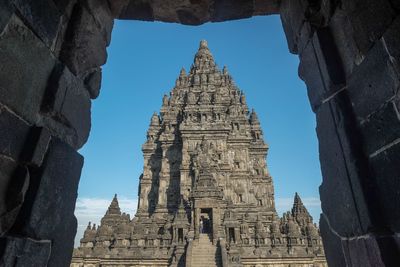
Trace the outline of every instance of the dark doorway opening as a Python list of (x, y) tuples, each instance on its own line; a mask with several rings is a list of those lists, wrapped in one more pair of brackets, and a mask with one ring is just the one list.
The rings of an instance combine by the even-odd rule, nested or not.
[(235, 235), (234, 228), (229, 228), (229, 243), (235, 243)]
[(205, 209), (201, 209), (201, 213), (200, 217), (203, 225), (203, 228), (201, 233), (206, 234), (212, 234), (212, 209), (210, 208), (203, 208)]

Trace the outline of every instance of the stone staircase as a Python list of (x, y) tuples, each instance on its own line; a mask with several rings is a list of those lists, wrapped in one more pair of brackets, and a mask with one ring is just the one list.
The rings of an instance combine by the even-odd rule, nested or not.
[(221, 252), (219, 246), (212, 244), (209, 234), (200, 234), (198, 242), (195, 241), (193, 244), (191, 262), (191, 267), (222, 267)]

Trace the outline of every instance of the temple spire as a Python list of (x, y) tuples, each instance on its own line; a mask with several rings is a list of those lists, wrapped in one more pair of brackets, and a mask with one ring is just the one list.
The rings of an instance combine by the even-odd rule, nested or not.
[(300, 225), (306, 225), (310, 220), (312, 223), (312, 218), (303, 203), (298, 193), (296, 192), (294, 197), (294, 201), (292, 210), (292, 214), (293, 216)]
[(185, 77), (186, 75), (186, 71), (184, 67), (182, 67), (180, 71), (180, 77)]
[(256, 112), (253, 108), (250, 115), (250, 121), (252, 125), (258, 125), (260, 124), (257, 113)]
[(200, 73), (207, 73), (214, 72), (215, 70), (215, 64), (214, 59), (208, 47), (207, 41), (203, 39), (200, 43), (199, 48), (195, 56), (194, 60), (194, 64), (192, 68), (191, 72)]
[(154, 112), (151, 119), (151, 124), (149, 125), (154, 126), (159, 126), (160, 124), (160, 122), (159, 117), (157, 112)]
[(117, 198), (117, 194), (115, 194), (113, 199), (109, 207), (108, 208), (107, 213), (105, 214), (114, 215), (121, 215), (121, 211), (119, 205), (118, 199)]

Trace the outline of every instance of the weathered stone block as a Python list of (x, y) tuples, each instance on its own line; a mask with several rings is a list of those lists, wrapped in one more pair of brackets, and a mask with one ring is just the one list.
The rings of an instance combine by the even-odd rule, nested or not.
[(69, 17), (71, 13), (73, 7), (76, 3), (79, 0), (52, 0), (62, 14), (67, 15), (67, 17)]
[(350, 240), (343, 240), (342, 245), (346, 254), (347, 262), (351, 263), (352, 266), (360, 266), (371, 267), (380, 266), (384, 267), (385, 266), (381, 260), (380, 254), (379, 252), (379, 248), (376, 242), (370, 238), (359, 237), (361, 238), (354, 238)]
[(70, 21), (71, 14), (76, 0), (72, 0), (70, 1), (66, 0), (64, 1), (68, 3), (63, 3), (63, 1), (55, 2), (59, 11), (62, 15), (61, 15), (59, 27), (58, 34), (55, 39), (54, 43), (52, 47), (52, 51), (53, 55), (57, 58), (59, 58), (60, 53), (64, 44), (64, 41), (67, 36), (67, 32)]
[(12, 226), (16, 218), (24, 200), (25, 194), (28, 188), (29, 180), (29, 176), (28, 172), (26, 168), (20, 166), (13, 161), (5, 157), (0, 156), (0, 236), (7, 232)]
[(371, 239), (374, 238), (379, 246), (382, 259), (385, 264), (385, 266), (397, 266), (400, 261), (400, 237), (397, 232), (393, 234), (384, 234), (375, 236), (371, 236)]
[(31, 169), (31, 182), (26, 197), (26, 199), (11, 233), (16, 234), (24, 233), (24, 235), (37, 239), (52, 240), (51, 250), (51, 254), (48, 266), (69, 266), (70, 259), (72, 254), (75, 232), (76, 234), (76, 219), (74, 215), (75, 204), (77, 196), (77, 190), (83, 162), (83, 157), (72, 148), (66, 144), (54, 138), (50, 144), (49, 149), (42, 167), (36, 171)]
[(357, 48), (354, 40), (352, 37), (352, 30), (351, 24), (348, 17), (343, 10), (338, 8), (334, 14), (331, 18), (329, 25), (334, 41), (342, 62), (342, 68), (348, 78), (351, 74), (355, 64), (359, 64), (362, 60), (362, 55), (361, 57)]
[(100, 68), (98, 68), (89, 73), (84, 79), (84, 82), (85, 86), (89, 93), (91, 98), (93, 99), (97, 98), (100, 92), (102, 75), (102, 69)]
[(370, 159), (372, 172), (376, 180), (376, 190), (380, 198), (375, 200), (380, 204), (383, 219), (388, 227), (395, 232), (400, 232), (400, 182), (399, 178), (400, 168), (400, 160), (399, 156), (400, 150), (400, 144), (398, 143), (377, 154)]
[(328, 263), (330, 267), (340, 267), (347, 266), (345, 257), (344, 252), (342, 248), (341, 240), (340, 236), (337, 236), (335, 230), (330, 228), (329, 224), (325, 216), (321, 213), (320, 222), (320, 230), (324, 247), (325, 255)]
[(280, 9), (281, 19), (288, 43), (289, 49), (291, 53), (301, 53), (308, 41), (313, 35), (314, 31), (327, 26), (331, 16), (336, 7), (336, 2), (329, 0), (315, 1), (299, 0), (301, 1), (283, 0), (280, 5)]
[(325, 27), (317, 30), (300, 54), (299, 77), (304, 80), (306, 84), (311, 105), (314, 111), (325, 101), (345, 86), (345, 75), (338, 51), (334, 43), (333, 36), (329, 27)]
[[(325, 215), (329, 220), (332, 230), (344, 236), (352, 236), (364, 233), (367, 228), (363, 225), (369, 225), (369, 220), (367, 216), (362, 216), (359, 201), (356, 204), (355, 193), (361, 194), (361, 192), (352, 192), (357, 185), (360, 190), (360, 185), (354, 184), (358, 178), (355, 167), (350, 165), (355, 164), (351, 159), (352, 156), (348, 148), (342, 147), (346, 145), (344, 138), (347, 138), (344, 132), (343, 125), (337, 125), (337, 119), (333, 116), (340, 116), (340, 114), (334, 114), (335, 111), (332, 103), (326, 103), (320, 107), (317, 113), (317, 134), (319, 141), (319, 152), (323, 181), (320, 187), (320, 193), (322, 209)], [(337, 209), (338, 205), (342, 208)]]
[(107, 57), (107, 53), (106, 49), (107, 45), (107, 40), (102, 32), (93, 16), (83, 4), (84, 3), (79, 2), (74, 7), (60, 56), (61, 60), (67, 64), (67, 65), (75, 75), (78, 75), (105, 64)]
[(260, 0), (255, 0), (254, 3), (254, 12), (253, 16), (256, 15), (276, 14), (278, 14), (280, 10), (280, 5), (281, 1), (279, 0), (272, 0), (268, 1)]
[(52, 47), (53, 44), (58, 33), (60, 22), (61, 14), (56, 6), (52, 0), (39, 1), (29, 0), (28, 1), (22, 0), (14, 0), (13, 2), (15, 7), (24, 19), (26, 23), (29, 23), (29, 27), (39, 36), (48, 47)]
[(50, 134), (46, 129), (38, 127), (32, 127), (0, 105), (0, 153), (17, 161), (25, 162), (31, 165), (40, 166), (47, 150), (47, 147), (50, 140)]
[(282, 23), (283, 28), (287, 39), (289, 51), (295, 54), (299, 53), (299, 38), (298, 36), (304, 23), (305, 19), (305, 13), (306, 7), (303, 5), (302, 1), (282, 0), (280, 7), (280, 15)]
[(224, 0), (214, 1), (214, 13), (212, 16), (212, 21), (222, 21), (251, 17), (254, 12), (254, 1), (250, 0), (238, 0), (234, 1)]
[(385, 0), (354, 0), (352, 1), (344, 1), (342, 4), (345, 11), (349, 19), (353, 29), (353, 38), (359, 50), (363, 55), (367, 54), (368, 50), (373, 46), (375, 41), (381, 38), (387, 28), (391, 23), (395, 16), (395, 12), (392, 7), (389, 1)]
[(87, 140), (90, 131), (91, 123), (91, 112), (90, 114), (91, 103), (89, 94), (86, 90), (82, 81), (70, 72), (68, 68), (61, 64), (54, 68), (54, 69), (48, 84), (45, 98), (42, 105), (42, 110), (46, 115), (43, 119), (42, 123), (52, 131), (52, 133), (71, 145), (76, 148), (81, 147)]
[(107, 46), (110, 44), (114, 18), (112, 16), (108, 0), (85, 0), (83, 3), (95, 20), (95, 21), (103, 36), (103, 37), (106, 41)]
[(400, 44), (400, 16), (399, 14), (387, 30), (383, 36), (383, 41), (387, 50), (387, 51), (391, 58), (392, 58), (397, 61), (396, 62), (398, 69), (397, 71), (399, 71), (400, 65), (400, 48), (399, 50)]
[(134, 19), (148, 21), (154, 21), (154, 18), (153, 9), (151, 5), (148, 1), (142, 0), (140, 1), (129, 1), (128, 5), (126, 7), (122, 9), (118, 17), (118, 18), (123, 19)]
[(400, 137), (400, 121), (397, 108), (393, 102), (388, 102), (383, 106), (376, 112), (370, 115), (366, 120), (361, 123), (361, 129), (364, 141), (365, 152), (369, 155), (373, 153), (382, 147), (394, 141)]
[(11, 19), (7, 27), (0, 36), (0, 73), (3, 73), (0, 77), (0, 94), (1, 102), (9, 107), (19, 115), (31, 123), (37, 122), (40, 117), (38, 114), (48, 79), (55, 63), (55, 60), (48, 49), (41, 40), (24, 25), (21, 20), (14, 15)]
[(28, 144), (31, 144), (26, 146), (26, 153), (23, 159), (30, 164), (36, 166), (41, 166), (47, 151), (51, 138), (49, 130), (45, 128), (41, 127), (32, 127), (30, 134), (30, 139), (28, 140)]
[(398, 247), (395, 236), (385, 235), (380, 236), (380, 235), (371, 234), (366, 236), (362, 236), (358, 238), (348, 239), (349, 240), (344, 239), (342, 242), (343, 247), (346, 254), (347, 262), (351, 263), (351, 266), (376, 267), (397, 266), (400, 259)]
[(0, 2), (0, 33), (2, 32), (4, 28), (8, 23), (15, 9), (13, 5), (11, 5), (10, 1), (6, 0)]
[(27, 123), (8, 111), (4, 106), (0, 106), (0, 153), (17, 161), (20, 157), (21, 152), (23, 151), (26, 144), (26, 140), (28, 136), (30, 131), (30, 127)]
[(319, 62), (316, 55), (313, 43), (310, 41), (302, 52), (300, 56), (300, 62), (298, 72), (300, 78), (306, 83), (307, 87), (307, 91), (311, 107), (314, 112), (318, 109), (325, 97), (325, 85), (323, 80), (323, 76), (319, 67)]
[(34, 240), (29, 238), (17, 237), (11, 237), (7, 236), (9, 237), (0, 238), (0, 247), (3, 247), (4, 250), (3, 255), (0, 259), (0, 265), (3, 266), (25, 267), (44, 266), (49, 266), (48, 262), (51, 252), (51, 240)]
[(329, 96), (334, 93), (339, 89), (343, 88), (346, 80), (345, 73), (338, 49), (335, 43), (334, 37), (332, 33), (332, 29), (329, 27), (325, 27), (317, 29), (315, 34), (313, 40), (313, 42), (318, 59), (320, 68), (324, 78), (327, 92)]
[(77, 138), (75, 147), (79, 148), (83, 146), (86, 142), (88, 138), (91, 126), (91, 103), (89, 94), (83, 87), (79, 86), (74, 86), (67, 89), (63, 104), (60, 110), (61, 116), (67, 120), (71, 128), (76, 132), (76, 138)]
[(348, 88), (354, 111), (361, 120), (366, 118), (370, 114), (374, 112), (389, 99), (393, 97), (397, 91), (400, 84), (399, 79), (399, 75), (382, 41), (378, 41), (368, 54), (360, 66), (354, 69), (353, 73), (349, 79), (348, 84)]
[[(113, 18), (115, 18), (119, 17), (119, 16), (128, 5), (130, 1), (128, 0), (108, 0), (108, 1)], [(131, 2), (133, 2), (132, 0)], [(135, 2), (137, 2), (136, 0)]]
[[(212, 2), (208, 0), (202, 0), (194, 2), (179, 2), (173, 1), (155, 0), (149, 2), (151, 13), (155, 20), (167, 22), (178, 22), (183, 24), (192, 25), (198, 25), (206, 22), (211, 19)], [(143, 2), (147, 1), (140, 1), (136, 4), (144, 11), (147, 12), (147, 5)], [(130, 5), (129, 7), (130, 11), (131, 9)]]

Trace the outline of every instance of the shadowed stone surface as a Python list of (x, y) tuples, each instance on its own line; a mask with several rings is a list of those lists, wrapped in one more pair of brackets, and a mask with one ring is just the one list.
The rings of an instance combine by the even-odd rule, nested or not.
[[(0, 71), (2, 74), (0, 78), (0, 94), (2, 98), (2, 103), (9, 107), (26, 120), (31, 123), (35, 123), (39, 121), (39, 112), (42, 99), (47, 85), (47, 81), (50, 75), (56, 60), (52, 56), (48, 49), (23, 23), (15, 14), (5, 29), (0, 36)], [(31, 62), (39, 64), (32, 68)]]
[(6, 238), (0, 238), (0, 250), (3, 250), (5, 255), (0, 261), (1, 266), (27, 267), (42, 266), (46, 266), (48, 262), (49, 258), (51, 254), (51, 240), (46, 240), (38, 241), (28, 238), (8, 237)]
[(83, 163), (83, 158), (71, 148), (57, 139), (53, 139), (50, 144), (45, 160), (40, 169), (31, 172), (31, 184), (26, 196), (25, 204), (22, 209), (11, 233), (17, 233), (22, 232), (38, 240), (51, 240), (51, 254), (49, 260), (49, 266), (68, 266), (68, 260), (71, 255), (77, 223), (74, 214), (75, 204), (75, 200), (77, 196), (77, 187)]
[(195, 1), (185, 0), (180, 1), (166, 0), (129, 0), (127, 1), (116, 1), (122, 4), (116, 4), (115, 10), (120, 10), (117, 17), (123, 19), (153, 20), (169, 22), (176, 22), (184, 24), (195, 25), (203, 24), (209, 21), (213, 22), (230, 20), (250, 17), (256, 15), (277, 14), (279, 11), (280, 0), (238, 0), (234, 1), (226, 0), (199, 0)]
[(28, 188), (29, 180), (29, 175), (27, 169), (23, 167), (19, 166), (8, 158), (0, 156), (0, 168), (1, 166), (0, 176), (0, 236), (2, 236), (12, 227), (22, 205), (23, 204), (25, 195)]

